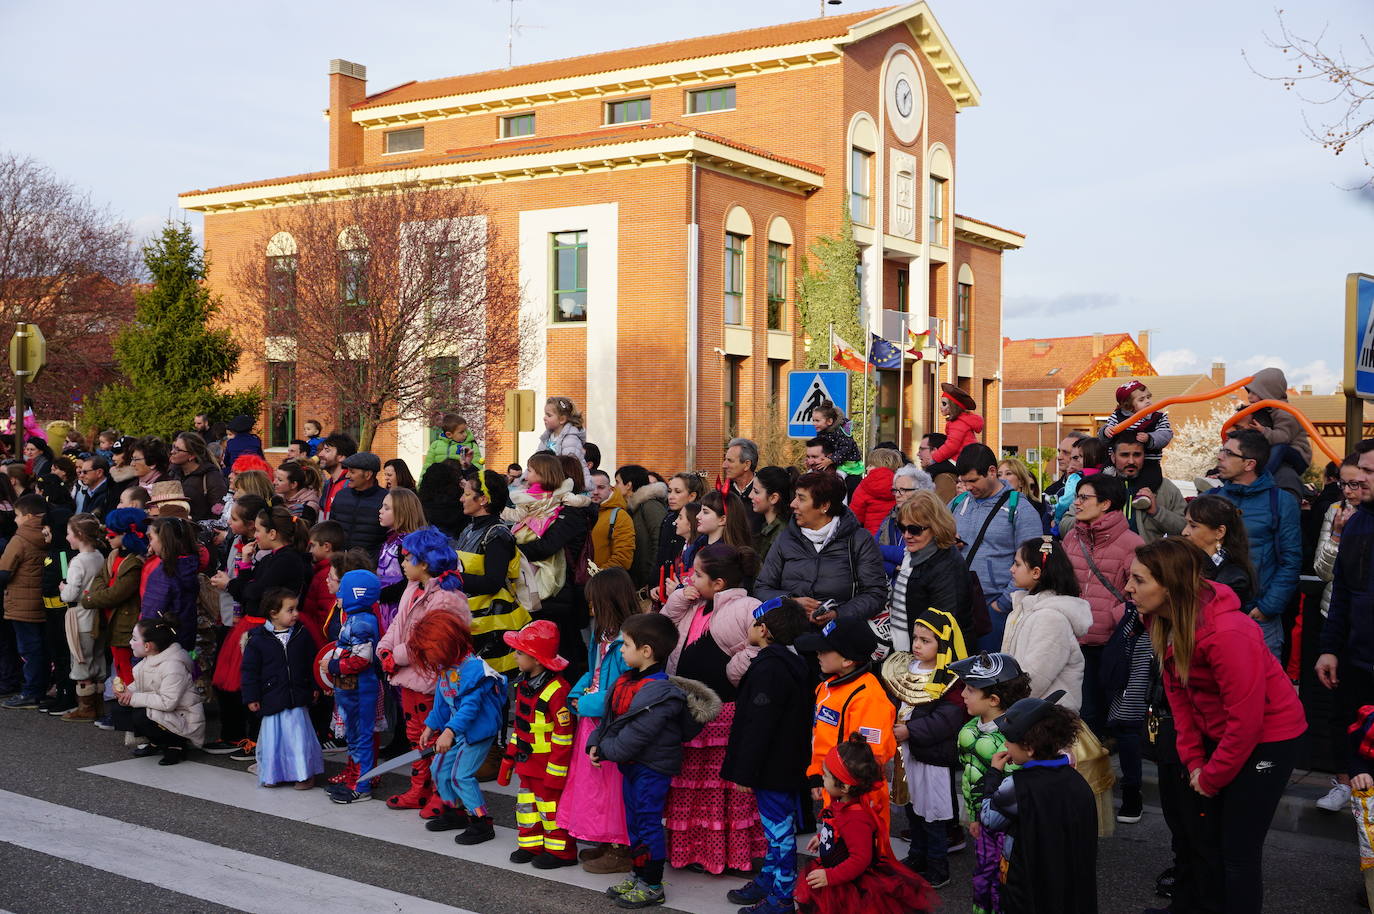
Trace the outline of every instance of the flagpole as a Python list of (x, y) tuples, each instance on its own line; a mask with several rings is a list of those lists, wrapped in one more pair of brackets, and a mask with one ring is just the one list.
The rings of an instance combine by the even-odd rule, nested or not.
[(829, 343), (829, 347), (826, 360), (826, 365), (832, 369), (834, 364), (835, 340), (835, 336), (833, 326), (833, 322), (828, 324)]
[(869, 389), (868, 384), (871, 361), (871, 346), (873, 334), (870, 328), (865, 326), (864, 329), (866, 342), (863, 379), (863, 407), (865, 422), (865, 431), (863, 447), (860, 455), (862, 460), (869, 447), (871, 426), (868, 399)]
[(903, 332), (901, 336), (901, 343), (898, 347), (899, 368), (898, 401), (897, 409), (896, 440), (899, 450), (903, 450), (902, 434), (903, 424), (903, 411), (905, 395), (904, 386), (904, 375), (906, 346), (909, 342), (907, 331), (906, 317), (903, 317)]

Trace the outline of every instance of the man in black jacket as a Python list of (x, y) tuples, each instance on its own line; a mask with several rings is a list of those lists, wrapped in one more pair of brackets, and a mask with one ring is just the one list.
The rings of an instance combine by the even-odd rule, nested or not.
[(113, 484), (109, 477), (109, 463), (104, 457), (94, 455), (80, 461), (77, 472), (79, 484), (75, 493), (75, 508), (77, 513), (91, 513), (103, 523), (105, 515), (116, 505), (116, 496)]
[(376, 557), (388, 531), (380, 524), (378, 514), (386, 493), (375, 481), (382, 468), (379, 458), (371, 452), (358, 452), (344, 460), (342, 464), (348, 476), (348, 485), (337, 492), (331, 506), (329, 519), (338, 522), (344, 529), (346, 548), (361, 548)]

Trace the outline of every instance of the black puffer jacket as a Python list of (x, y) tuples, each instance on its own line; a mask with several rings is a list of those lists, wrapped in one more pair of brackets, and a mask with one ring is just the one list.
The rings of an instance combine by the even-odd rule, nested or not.
[(835, 533), (819, 552), (805, 536), (794, 517), (780, 533), (769, 552), (753, 589), (753, 595), (762, 601), (781, 596), (806, 596), (820, 601), (835, 600), (839, 617), (871, 619), (884, 608), (888, 591), (888, 584), (880, 553), (874, 538), (846, 508), (839, 518)]
[(298, 707), (309, 707), (313, 702), (315, 687), (312, 668), (318, 648), (309, 632), (298, 621), (284, 649), (279, 639), (264, 626), (251, 628), (243, 654), (241, 698), (245, 705), (254, 702), (261, 703), (260, 714), (267, 716)]
[(958, 765), (957, 734), (969, 718), (962, 696), (962, 685), (955, 683), (937, 700), (916, 705), (906, 725), (908, 730), (907, 748), (913, 760), (940, 767), (953, 768)]
[(946, 612), (954, 617), (967, 643), (973, 638), (973, 622), (970, 612), (969, 578), (967, 567), (957, 547), (936, 548), (928, 559), (913, 567), (908, 578), (905, 599), (909, 637), (914, 626), (914, 618), (926, 609), (933, 608)]
[(740, 682), (736, 698), (736, 709), (721, 772), (722, 779), (756, 790), (799, 791), (807, 786), (806, 769), (810, 759), (814, 695), (806, 662), (790, 649), (778, 644), (770, 644), (758, 652)]
[(379, 524), (378, 513), (387, 492), (382, 487), (374, 485), (366, 490), (358, 491), (347, 485), (336, 494), (330, 506), (329, 519), (338, 522), (344, 529), (346, 548), (362, 548), (375, 557), (385, 539), (387, 531)]

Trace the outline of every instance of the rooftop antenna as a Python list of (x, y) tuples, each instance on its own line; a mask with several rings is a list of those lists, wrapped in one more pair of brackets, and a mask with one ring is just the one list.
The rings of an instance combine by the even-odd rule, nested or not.
[(829, 5), (838, 6), (842, 4), (842, 0), (819, 0), (820, 16), (824, 17), (826, 13), (826, 6)]
[[(507, 68), (513, 67), (513, 49), (515, 38), (529, 28), (542, 28), (542, 26), (527, 26), (520, 22), (516, 16), (515, 5), (518, 0), (504, 0), (509, 6), (509, 14), (507, 40), (508, 58)], [(504, 2), (501, 0), (495, 0), (495, 2)]]

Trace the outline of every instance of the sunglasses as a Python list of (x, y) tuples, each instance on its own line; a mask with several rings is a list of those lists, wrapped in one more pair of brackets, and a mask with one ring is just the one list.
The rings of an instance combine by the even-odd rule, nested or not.
[(926, 532), (930, 528), (926, 526), (915, 524), (898, 524), (897, 529), (906, 535), (915, 536), (919, 536)]

